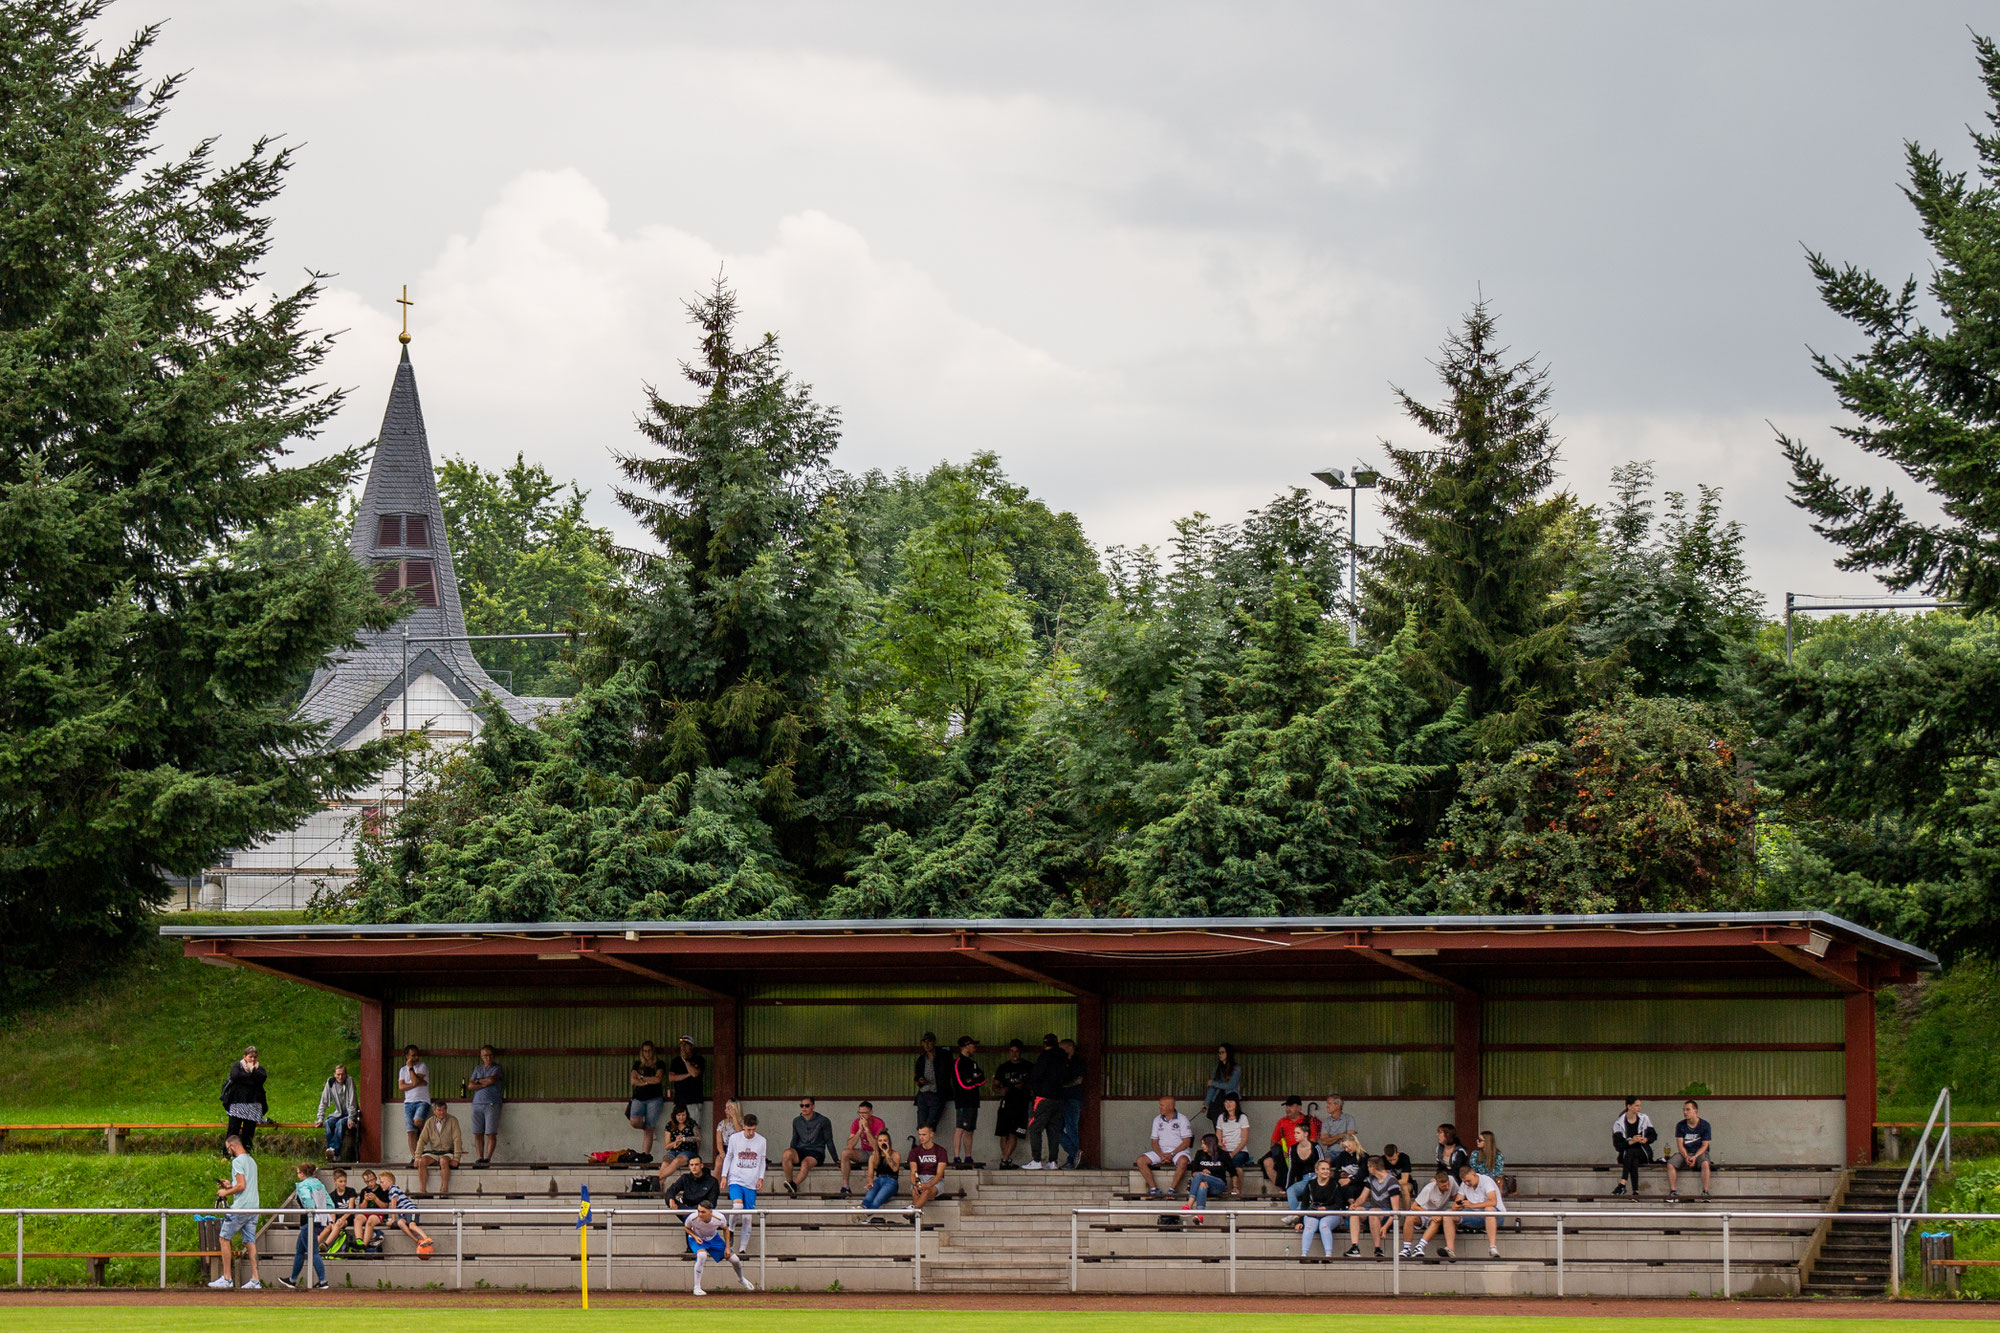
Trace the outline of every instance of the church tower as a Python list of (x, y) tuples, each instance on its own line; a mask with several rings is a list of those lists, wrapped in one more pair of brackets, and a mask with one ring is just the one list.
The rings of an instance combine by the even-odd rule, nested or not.
[[(299, 713), (327, 725), (328, 748), (352, 748), (386, 735), (427, 730), (434, 746), (448, 747), (468, 742), (483, 726), (475, 707), (488, 697), (516, 721), (528, 722), (561, 701), (519, 698), (493, 680), (470, 652), (413, 365), (407, 329), (350, 539), (353, 557), (374, 571), (375, 589), (385, 597), (407, 595), (412, 604), (407, 616), (386, 630), (361, 632), (359, 644), (314, 673)], [(355, 873), (354, 840), (361, 822), (401, 806), (401, 768), (384, 773), (372, 786), (328, 805), (295, 828), (233, 853), (203, 876), (199, 907), (239, 909), (303, 907), (322, 884), (339, 885)]]

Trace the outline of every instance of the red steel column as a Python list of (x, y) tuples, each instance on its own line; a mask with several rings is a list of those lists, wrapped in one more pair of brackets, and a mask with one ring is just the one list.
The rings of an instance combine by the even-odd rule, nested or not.
[(739, 1075), (740, 1038), (738, 1001), (732, 996), (722, 996), (712, 1000), (712, 1032), (711, 1063), (713, 1105), (709, 1122), (711, 1126), (721, 1123), (723, 1106), (727, 1101), (738, 1097)]
[(1865, 991), (1845, 997), (1845, 1032), (1844, 1037), (1846, 1135), (1846, 1161), (1850, 1164), (1865, 1164), (1873, 1160), (1874, 1142), (1873, 1128), (1877, 1113), (1876, 1006), (1874, 994)]
[(382, 1119), (387, 1070), (386, 1064), (392, 1008), (387, 1001), (362, 1000), (360, 1016), (360, 1047), (357, 1071), (357, 1101), (362, 1119), (358, 1161), (382, 1162)]
[(1105, 1055), (1107, 1036), (1104, 1000), (1097, 996), (1079, 996), (1076, 1002), (1079, 1052), (1085, 1062), (1084, 1099), (1079, 1128), (1080, 1146), (1084, 1167), (1101, 1167), (1104, 1161), (1102, 1112), (1107, 1064)]
[(1476, 1144), (1482, 1086), (1481, 1050), (1482, 1024), (1482, 1000), (1477, 994), (1460, 994), (1454, 998), (1453, 1053), (1453, 1082), (1454, 1122), (1463, 1144)]

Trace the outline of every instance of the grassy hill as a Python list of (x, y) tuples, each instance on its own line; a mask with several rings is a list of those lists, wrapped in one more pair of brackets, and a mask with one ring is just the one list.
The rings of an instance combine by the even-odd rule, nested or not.
[[(135, 1120), (145, 1122), (221, 1122), (220, 1088), (229, 1068), (246, 1044), (256, 1044), (270, 1076), (267, 1086), (271, 1118), (281, 1121), (310, 1121), (322, 1084), (336, 1062), (354, 1062), (358, 1052), (358, 1008), (349, 1000), (248, 969), (217, 967), (185, 959), (178, 941), (154, 940), (141, 947), (127, 964), (44, 1003), (0, 1016), (0, 1123)], [(274, 914), (177, 915), (164, 919), (177, 923), (257, 924), (294, 919)]]

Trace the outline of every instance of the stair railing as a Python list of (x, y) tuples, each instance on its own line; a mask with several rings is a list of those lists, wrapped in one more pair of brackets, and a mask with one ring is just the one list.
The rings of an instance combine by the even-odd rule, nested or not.
[[(1930, 1182), (1941, 1157), (1946, 1173), (1951, 1170), (1951, 1090), (1947, 1087), (1941, 1090), (1900, 1184), (1890, 1231), (1891, 1248), (1889, 1294), (1893, 1297), (1901, 1291), (1903, 1256), (1911, 1223), (1904, 1215), (1913, 1212), (1928, 1212)], [(1911, 1207), (1913, 1189), (1915, 1207)]]

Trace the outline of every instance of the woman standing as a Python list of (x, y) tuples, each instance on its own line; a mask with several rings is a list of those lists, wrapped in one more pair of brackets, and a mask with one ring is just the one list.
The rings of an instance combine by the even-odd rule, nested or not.
[(240, 1138), (246, 1153), (252, 1148), (255, 1128), (267, 1119), (268, 1106), (264, 1090), (268, 1072), (260, 1065), (257, 1047), (250, 1045), (245, 1048), (241, 1059), (233, 1064), (225, 1080), (220, 1099), (228, 1119), (225, 1136), (234, 1135)]
[(716, 1147), (714, 1161), (721, 1162), (725, 1160), (728, 1142), (731, 1136), (745, 1129), (742, 1112), (737, 1099), (726, 1099), (714, 1133)]
[(1219, 1123), (1225, 1097), (1241, 1094), (1242, 1072), (1232, 1045), (1222, 1042), (1217, 1049), (1217, 1061), (1208, 1084), (1204, 1098), (1204, 1110), (1213, 1123)]

